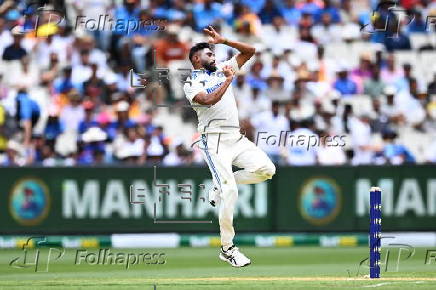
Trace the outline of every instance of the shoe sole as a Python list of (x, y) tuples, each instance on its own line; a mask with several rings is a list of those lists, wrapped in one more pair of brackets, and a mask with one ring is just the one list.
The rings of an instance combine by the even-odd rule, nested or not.
[(233, 267), (239, 268), (247, 266), (251, 264), (251, 262), (248, 263), (243, 265), (239, 266), (233, 264), (226, 258), (222, 255), (222, 252), (221, 254), (220, 252), (219, 257), (222, 261), (224, 261), (228, 263)]

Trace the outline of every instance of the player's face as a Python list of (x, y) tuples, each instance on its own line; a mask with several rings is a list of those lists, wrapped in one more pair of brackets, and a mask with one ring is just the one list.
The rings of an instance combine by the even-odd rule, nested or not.
[(204, 49), (203, 49), (200, 54), (200, 63), (202, 67), (210, 71), (216, 71), (217, 69), (215, 59), (215, 55), (213, 51), (208, 48)]

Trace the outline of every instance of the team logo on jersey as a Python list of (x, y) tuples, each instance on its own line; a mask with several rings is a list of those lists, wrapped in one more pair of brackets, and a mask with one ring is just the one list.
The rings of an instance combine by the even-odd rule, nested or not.
[(212, 87), (206, 89), (207, 93), (209, 94), (216, 90), (219, 86), (220, 87), (223, 82), (221, 82), (217, 84)]
[(300, 192), (298, 203), (302, 217), (310, 223), (316, 225), (324, 225), (329, 223), (334, 220), (339, 212), (341, 204), (341, 194), (340, 189), (334, 180), (327, 178), (313, 178), (306, 181)]
[(10, 193), (9, 207), (11, 215), (17, 222), (23, 225), (36, 225), (42, 222), (46, 217), (48, 213), (50, 205), (50, 198), (48, 189), (44, 182), (40, 180), (31, 178), (21, 179), (18, 183), (17, 182)]

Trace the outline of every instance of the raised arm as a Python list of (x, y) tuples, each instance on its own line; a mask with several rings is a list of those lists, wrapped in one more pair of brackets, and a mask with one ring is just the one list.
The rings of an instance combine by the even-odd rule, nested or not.
[(226, 77), (226, 79), (217, 89), (212, 92), (208, 94), (204, 92), (201, 92), (196, 95), (193, 99), (193, 101), (201, 105), (213, 105), (220, 101), (225, 92), (231, 83), (235, 72), (233, 70), (230, 66), (225, 66), (222, 70), (224, 74)]
[(254, 47), (250, 45), (243, 43), (229, 40), (223, 37), (217, 32), (215, 30), (212, 26), (209, 26), (209, 28), (205, 28), (203, 31), (209, 35), (209, 38), (208, 42), (212, 44), (224, 44), (236, 49), (240, 52), (239, 53), (236, 57), (236, 60), (238, 64), (239, 68), (240, 68), (254, 55), (256, 51)]

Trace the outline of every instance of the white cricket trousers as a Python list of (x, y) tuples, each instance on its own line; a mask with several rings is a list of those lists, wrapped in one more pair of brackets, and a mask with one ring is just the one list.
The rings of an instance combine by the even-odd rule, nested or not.
[[(238, 132), (234, 133), (210, 133), (201, 135), (200, 146), (204, 158), (211, 172), (214, 185), (219, 189), (221, 198), (219, 212), (219, 219), (221, 243), (224, 248), (227, 248), (233, 244), (233, 240), (235, 233), (233, 226), (233, 219), (234, 211), (238, 196), (238, 191), (237, 184), (256, 184), (272, 178), (276, 170), (274, 165), (266, 154), (252, 142)], [(242, 169), (235, 172), (232, 169), (232, 164)]]

